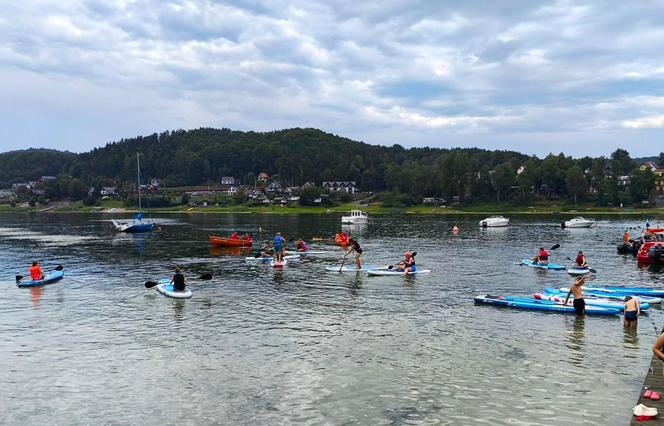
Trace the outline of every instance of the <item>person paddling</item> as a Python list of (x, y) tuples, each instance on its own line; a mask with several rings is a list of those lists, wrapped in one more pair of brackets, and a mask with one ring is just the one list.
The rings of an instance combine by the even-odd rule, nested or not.
[(274, 250), (275, 261), (280, 262), (282, 262), (283, 258), (283, 252), (285, 245), (285, 239), (281, 236), (280, 232), (277, 232), (273, 240)]
[(305, 252), (309, 250), (309, 248), (303, 239), (299, 239), (296, 245), (296, 251), (299, 252)]
[(582, 251), (578, 251), (577, 255), (575, 259), (575, 264), (574, 266), (581, 269), (586, 269), (590, 266), (587, 263), (587, 262), (586, 258)]
[(624, 313), (624, 326), (631, 328), (633, 327), (636, 328), (638, 321), (638, 317), (640, 314), (640, 304), (638, 299), (634, 296), (625, 296)]
[(346, 256), (352, 253), (353, 252), (355, 252), (355, 260), (356, 270), (360, 270), (361, 268), (361, 258), (363, 251), (358, 242), (352, 238), (348, 239), (348, 244), (350, 247), (349, 251), (346, 254)]
[(548, 265), (548, 261), (549, 253), (543, 248), (545, 247), (540, 247), (538, 251), (538, 253), (535, 257), (531, 259), (533, 263), (536, 263), (540, 265)]
[(233, 240), (237, 240), (239, 239), (238, 232), (234, 232), (230, 235), (230, 239)]
[(176, 267), (174, 275), (169, 283), (173, 285), (174, 291), (184, 291), (186, 286), (187, 281), (180, 268)]
[(394, 270), (398, 272), (404, 272), (404, 275), (410, 273), (416, 272), (415, 256), (414, 258), (413, 254), (409, 251), (404, 251), (404, 259), (399, 262), (393, 266)]
[(583, 316), (585, 313), (585, 304), (581, 287), (584, 283), (586, 278), (584, 277), (577, 277), (570, 288), (565, 299), (563, 304), (567, 305), (571, 294), (574, 296), (573, 305), (576, 315)]
[(32, 265), (29, 269), (30, 276), (33, 281), (36, 281), (44, 279), (44, 275), (42, 270), (39, 264), (39, 262), (33, 260)]

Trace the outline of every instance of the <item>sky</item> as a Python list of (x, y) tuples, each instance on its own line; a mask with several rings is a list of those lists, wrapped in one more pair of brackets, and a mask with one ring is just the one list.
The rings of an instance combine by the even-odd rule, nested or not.
[(635, 156), (657, 155), (664, 147), (664, 1), (485, 1), (384, 0), (380, 1), (248, 0), (244, 1), (120, 0), (30, 0), (3, 2), (0, 18), (0, 151), (41, 147), (83, 152), (119, 139), (169, 130), (214, 127), (261, 131), (307, 126), (373, 144), (387, 145), (511, 149), (540, 156), (562, 152), (576, 157), (608, 155), (620, 146)]

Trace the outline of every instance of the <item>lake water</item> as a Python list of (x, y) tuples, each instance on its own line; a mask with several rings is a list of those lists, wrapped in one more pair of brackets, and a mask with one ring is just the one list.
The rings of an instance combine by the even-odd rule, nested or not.
[[(664, 318), (658, 306), (641, 319), (637, 332), (624, 331), (620, 318), (576, 317), (473, 305), (474, 294), (530, 294), (545, 287), (567, 286), (573, 280), (565, 272), (545, 271), (515, 265), (521, 258), (533, 256), (538, 246), (562, 245), (551, 256), (559, 264), (582, 248), (597, 271), (595, 282), (664, 287), (664, 273), (637, 267), (634, 257), (617, 255), (615, 247), (626, 226), (644, 224), (631, 219), (601, 220), (595, 229), (563, 230), (557, 217), (515, 217), (508, 229), (479, 229), (479, 217), (375, 216), (365, 228), (351, 230), (365, 249), (365, 263), (384, 263), (398, 260), (405, 249), (417, 251), (418, 267), (432, 269), (432, 274), (406, 278), (326, 273), (323, 266), (340, 262), (343, 252), (336, 246), (311, 243), (328, 251), (329, 255), (290, 264), (282, 271), (243, 262), (244, 253), (209, 248), (206, 237), (212, 233), (248, 232), (268, 240), (278, 229), (288, 239), (326, 237), (339, 230), (339, 215), (166, 215), (162, 232), (136, 236), (115, 234), (104, 216), (67, 214), (15, 215), (0, 215), (0, 258), (4, 290), (0, 310), (0, 387), (3, 391), (0, 422), (8, 424), (373, 424), (552, 424), (621, 424), (628, 421), (651, 357), (650, 349)], [(181, 302), (163, 296), (142, 284), (169, 274), (179, 264), (192, 277), (211, 271), (214, 280), (190, 282), (194, 297)], [(39, 289), (18, 289), (13, 282), (15, 272), (25, 272), (31, 259), (39, 259), (44, 266), (65, 265), (65, 280)], [(455, 222), (462, 230), (456, 237), (449, 230)]]

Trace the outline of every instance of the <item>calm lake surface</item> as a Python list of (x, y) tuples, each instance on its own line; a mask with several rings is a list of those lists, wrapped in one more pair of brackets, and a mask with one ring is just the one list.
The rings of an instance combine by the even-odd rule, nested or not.
[[(398, 260), (405, 249), (417, 251), (418, 267), (432, 269), (432, 274), (406, 278), (326, 273), (323, 266), (340, 263), (343, 252), (336, 246), (312, 243), (330, 253), (317, 259), (292, 262), (282, 271), (243, 262), (244, 253), (210, 248), (206, 237), (212, 233), (248, 232), (268, 239), (280, 230), (286, 239), (324, 237), (339, 231), (340, 215), (165, 215), (163, 232), (136, 236), (116, 234), (109, 226), (110, 216), (82, 214), (0, 215), (0, 260), (4, 290), (0, 310), (0, 387), (3, 391), (0, 422), (7, 424), (395, 424), (623, 424), (628, 421), (651, 357), (650, 348), (664, 319), (659, 306), (640, 319), (637, 333), (624, 331), (620, 318), (576, 317), (473, 305), (473, 296), (481, 293), (529, 295), (542, 288), (567, 286), (573, 279), (564, 272), (542, 271), (514, 264), (535, 254), (537, 247), (562, 244), (551, 256), (559, 264), (582, 248), (597, 271), (595, 282), (664, 287), (664, 273), (647, 268), (639, 269), (631, 256), (619, 256), (615, 249), (625, 227), (644, 223), (637, 219), (601, 220), (595, 229), (561, 229), (557, 217), (514, 217), (509, 228), (481, 229), (476, 225), (480, 217), (374, 216), (365, 228), (351, 230), (365, 249), (364, 263), (385, 263)], [(190, 277), (211, 271), (214, 280), (191, 282), (194, 298), (180, 302), (163, 296), (142, 284), (169, 274), (176, 264), (185, 268)], [(31, 259), (39, 259), (44, 266), (65, 264), (65, 280), (39, 289), (17, 289), (13, 274), (25, 273)], [(449, 230), (455, 222), (462, 230), (456, 237)]]

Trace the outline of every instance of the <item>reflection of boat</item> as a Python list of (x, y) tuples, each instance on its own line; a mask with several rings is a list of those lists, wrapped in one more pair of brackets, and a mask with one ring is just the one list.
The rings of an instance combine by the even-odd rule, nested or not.
[(354, 224), (367, 223), (368, 219), (368, 215), (360, 210), (351, 210), (350, 215), (348, 216), (342, 216), (341, 220), (342, 224)]
[(510, 219), (502, 216), (492, 216), (487, 218), (480, 221), (479, 224), (482, 227), (503, 227), (508, 226)]
[(595, 226), (597, 222), (593, 220), (589, 220), (579, 216), (567, 221), (562, 222), (561, 225), (562, 228), (585, 228)]
[(210, 256), (245, 256), (251, 252), (251, 247), (239, 247), (217, 246), (212, 246), (210, 249)]
[(366, 222), (364, 223), (342, 224), (341, 228), (349, 234), (355, 235), (359, 235), (366, 231), (368, 226)]
[(234, 239), (229, 238), (225, 237), (213, 236), (209, 236), (209, 241), (212, 245), (216, 246), (231, 247), (252, 247), (252, 240)]
[(154, 220), (144, 220), (141, 211), (141, 195), (140, 172), (140, 164), (139, 155), (137, 152), (137, 176), (138, 200), (139, 208), (133, 219), (125, 220), (118, 220), (112, 219), (112, 222), (116, 230), (120, 232), (137, 233), (149, 232), (153, 230), (155, 226)]

